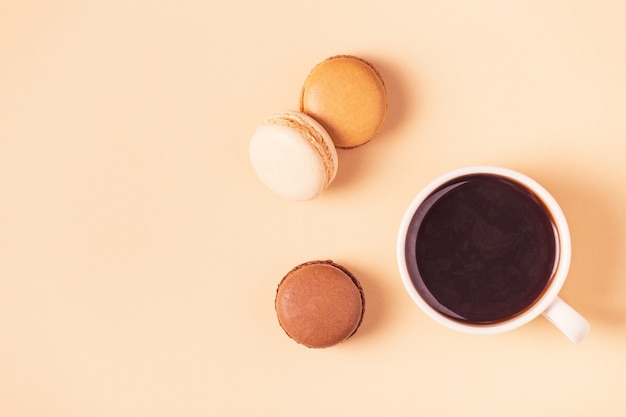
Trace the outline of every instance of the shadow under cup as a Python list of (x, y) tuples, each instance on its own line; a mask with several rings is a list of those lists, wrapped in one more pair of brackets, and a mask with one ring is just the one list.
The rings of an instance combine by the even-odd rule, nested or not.
[(561, 248), (559, 232), (551, 211), (537, 194), (526, 185), (509, 176), (490, 172), (470, 172), (449, 178), (417, 198), (407, 215), (406, 235), (403, 240), (404, 262), (411, 284), (418, 294), (411, 294), (425, 311), (440, 321), (455, 322), (464, 327), (492, 327), (512, 321), (532, 309), (553, 285), (560, 287), (549, 290), (556, 294), (563, 282), (553, 283), (559, 264)]

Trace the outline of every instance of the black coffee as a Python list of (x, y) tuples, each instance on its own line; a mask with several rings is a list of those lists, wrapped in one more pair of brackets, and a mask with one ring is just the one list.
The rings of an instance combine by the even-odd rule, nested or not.
[(413, 218), (409, 230), (405, 254), (413, 283), (418, 291), (431, 307), (450, 318), (467, 323), (486, 324), (503, 321), (516, 316), (531, 306), (542, 294), (551, 280), (558, 256), (558, 238), (554, 223), (546, 207), (534, 194), (518, 183), (491, 174), (475, 174), (456, 179), (440, 187), (421, 204)]

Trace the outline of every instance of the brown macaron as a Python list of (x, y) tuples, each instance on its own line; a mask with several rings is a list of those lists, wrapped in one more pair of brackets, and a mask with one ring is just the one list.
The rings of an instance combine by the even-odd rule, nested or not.
[(278, 287), (275, 300), (275, 307), (279, 323), (287, 335), (299, 343), (311, 348), (326, 348), (344, 341), (356, 332), (362, 321), (365, 302), (363, 291), (357, 279), (344, 267), (329, 260), (323, 261), (305, 262), (295, 267), (283, 278)]

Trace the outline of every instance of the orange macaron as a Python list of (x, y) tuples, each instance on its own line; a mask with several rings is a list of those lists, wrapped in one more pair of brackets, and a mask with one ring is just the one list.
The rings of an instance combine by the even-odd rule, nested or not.
[(326, 59), (314, 67), (306, 79), (300, 93), (300, 110), (320, 122), (328, 132), (336, 147), (343, 148), (353, 148), (369, 142), (380, 130), (386, 117), (387, 103), (387, 95), (385, 85), (381, 75), (372, 64), (361, 58), (351, 55), (337, 55)]
[(365, 302), (363, 291), (359, 282), (346, 268), (329, 260), (323, 261), (304, 262), (292, 269), (281, 281), (276, 292), (275, 307), (279, 323), (288, 336), (303, 345), (312, 348), (326, 348), (347, 340), (356, 332), (362, 322)]

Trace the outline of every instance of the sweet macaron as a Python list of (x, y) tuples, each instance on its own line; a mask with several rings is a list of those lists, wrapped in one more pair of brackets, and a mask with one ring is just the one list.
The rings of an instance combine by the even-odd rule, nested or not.
[(310, 200), (316, 197), (328, 187), (335, 177), (338, 167), (338, 159), (336, 150), (332, 140), (323, 126), (313, 118), (301, 112), (287, 111), (275, 114), (263, 122), (256, 130), (249, 144), (249, 154), (253, 167), (261, 181), (270, 189), (281, 196), (295, 200)]
[(306, 79), (301, 91), (300, 100), (300, 111), (310, 115), (326, 128), (336, 147), (343, 148), (353, 148), (364, 144), (371, 140), (381, 129), (386, 115), (387, 105), (387, 95), (385, 85), (380, 74), (372, 64), (361, 58), (350, 55), (338, 55), (326, 59), (314, 67)]
[(281, 281), (276, 292), (275, 307), (279, 323), (288, 336), (300, 344), (312, 348), (326, 348), (347, 340), (356, 332), (362, 322), (365, 302), (363, 291), (357, 279), (344, 267), (329, 260), (324, 261), (312, 261), (301, 264), (292, 269)]

